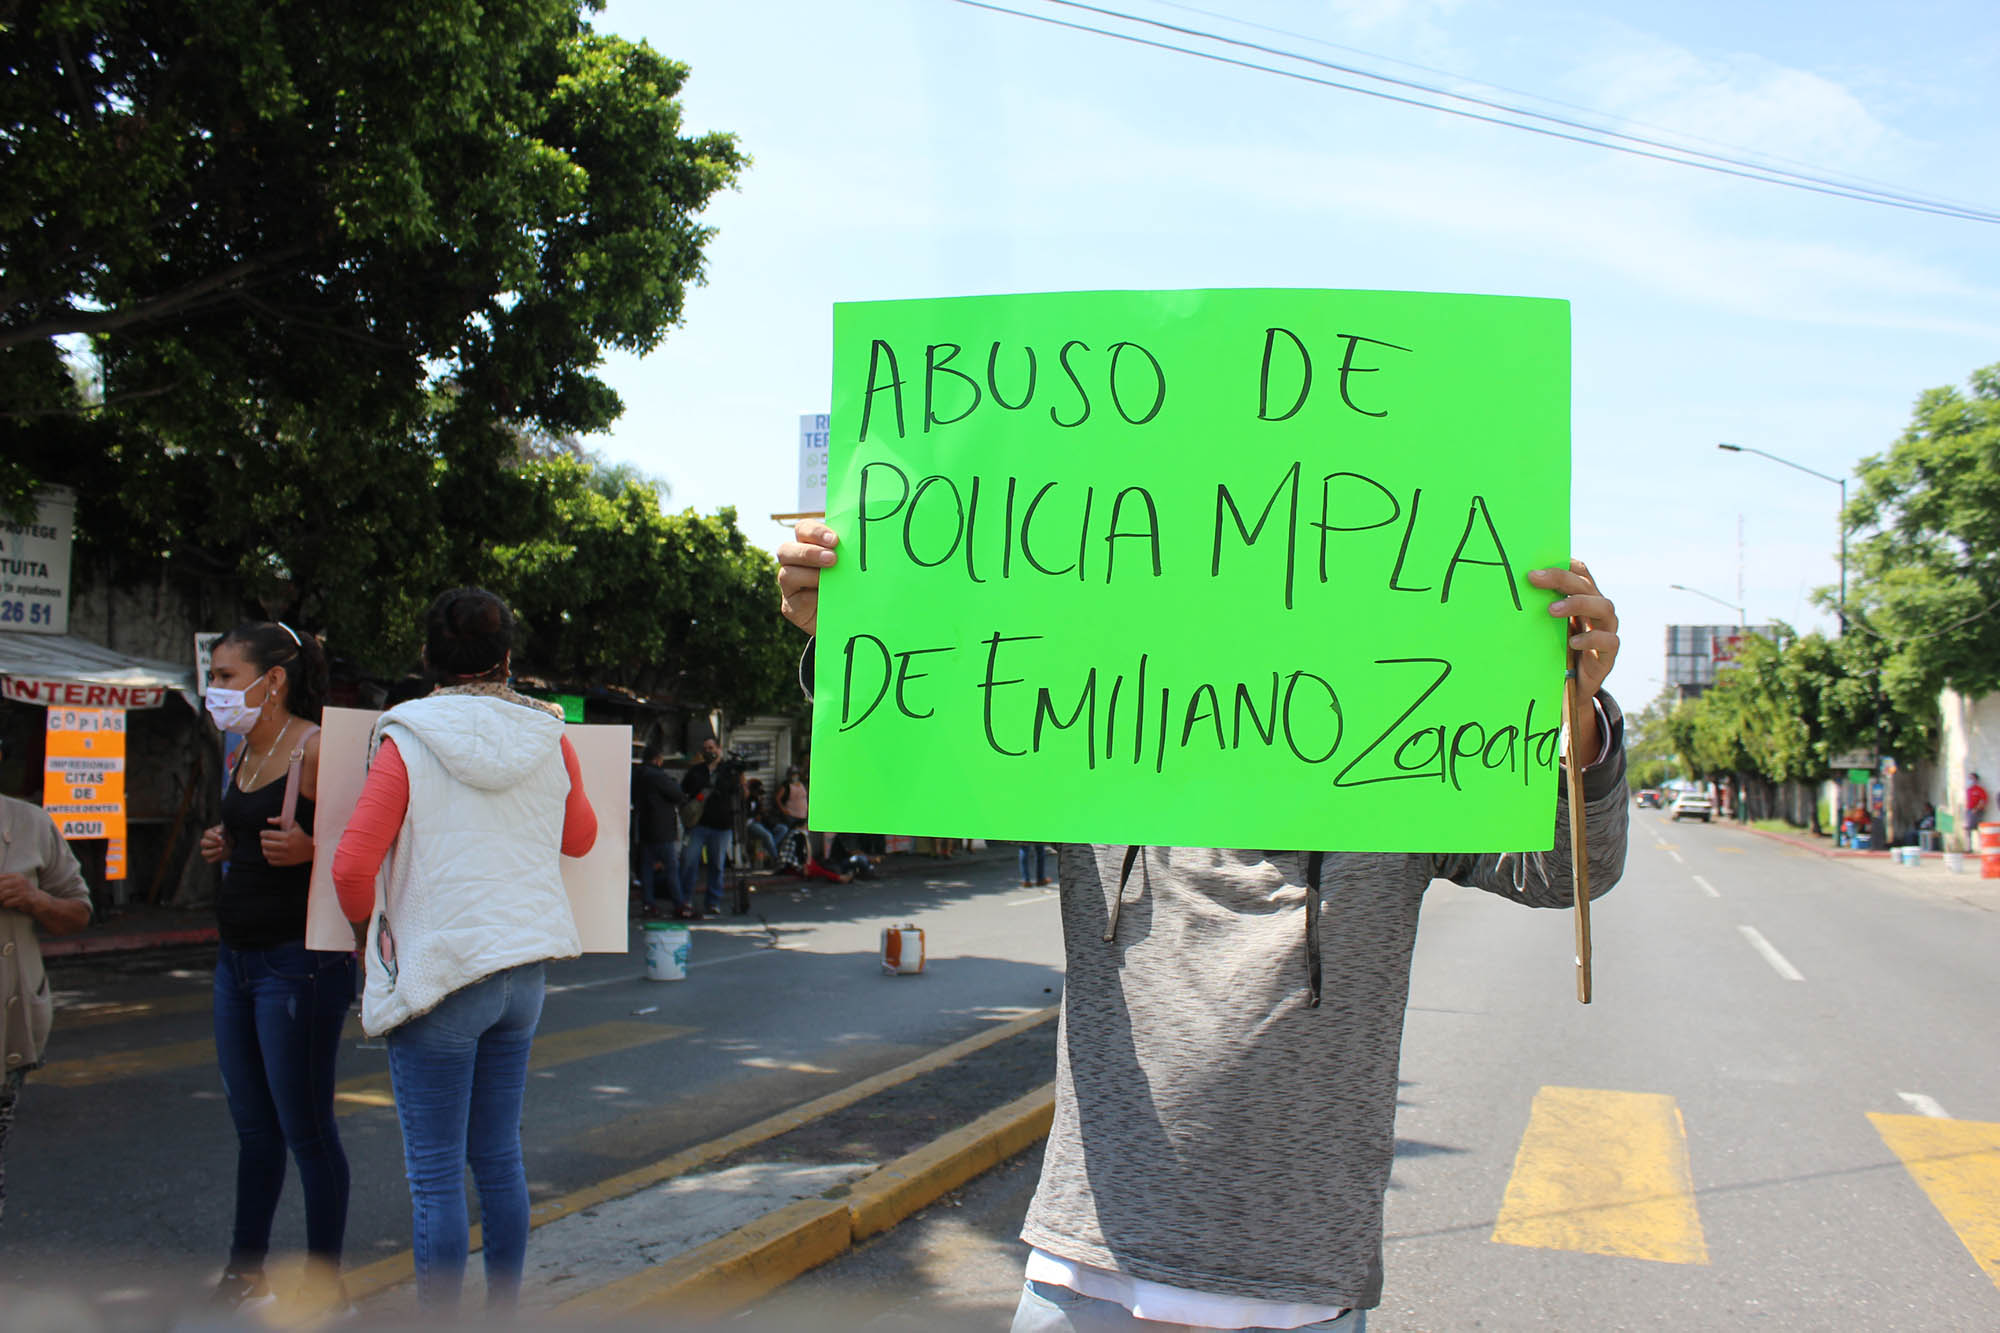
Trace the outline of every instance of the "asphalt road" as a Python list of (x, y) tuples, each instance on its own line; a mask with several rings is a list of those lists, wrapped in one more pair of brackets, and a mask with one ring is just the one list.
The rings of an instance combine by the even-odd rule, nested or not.
[[(1723, 825), (1671, 824), (1655, 812), (1638, 813), (1625, 881), (1596, 907), (1596, 1002), (1574, 1001), (1570, 915), (1520, 909), (1476, 891), (1434, 885), (1425, 908), (1405, 1042), (1397, 1166), (1387, 1205), (1386, 1294), (1370, 1330), (1630, 1330), (1732, 1328), (2000, 1329), (2000, 1124), (2000, 1097), (2000, 896), (1936, 876), (1824, 859)], [(796, 1284), (756, 1312), (780, 1326), (813, 1309), (840, 1312), (843, 1328), (1002, 1328), (1017, 1296), (1022, 1249), (1014, 1234), (1033, 1188), (1034, 1160), (1023, 1158)], [(1963, 1239), (1884, 1135), (1941, 1135), (1915, 1155), (1955, 1214)]]
[[(524, 1119), (528, 1175), (535, 1198), (558, 1196), (707, 1140), (1059, 999), (1061, 952), (1052, 890), (1022, 890), (1010, 855), (947, 863), (899, 857), (899, 871), (880, 882), (759, 892), (754, 916), (696, 928), (688, 981), (662, 984), (645, 980), (641, 952), (553, 964)], [(48, 1067), (30, 1077), (8, 1152), (8, 1207), (0, 1232), (0, 1283), (71, 1284), (111, 1314), (178, 1300), (220, 1270), (229, 1239), (235, 1146), (209, 1039), (210, 952), (185, 949), (172, 954), (65, 963), (51, 969), (60, 1009)], [(353, 1031), (340, 1056), (342, 1131), (354, 1178), (347, 1253), (356, 1266), (408, 1248), (410, 1225), (399, 1133), (387, 1093), (386, 1054)], [(927, 929), (931, 963), (923, 976), (884, 977), (878, 964), (880, 926), (907, 920)], [(303, 1247), (303, 1220), (293, 1178), (280, 1208), (274, 1249)]]

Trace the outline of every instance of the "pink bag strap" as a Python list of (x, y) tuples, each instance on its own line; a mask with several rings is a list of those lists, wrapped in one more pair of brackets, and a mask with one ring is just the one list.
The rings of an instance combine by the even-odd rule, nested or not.
[(280, 828), (291, 829), (295, 823), (296, 807), (302, 782), (302, 768), (307, 742), (321, 729), (317, 726), (309, 726), (301, 735), (289, 758), (289, 764), (280, 818)]

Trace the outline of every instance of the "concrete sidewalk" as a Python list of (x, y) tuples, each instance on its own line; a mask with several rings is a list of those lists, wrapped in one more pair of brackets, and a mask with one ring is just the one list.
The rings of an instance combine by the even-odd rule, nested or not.
[(1945, 853), (1923, 852), (1915, 865), (1905, 864), (1889, 850), (1857, 851), (1833, 847), (1831, 839), (1803, 833), (1793, 834), (1755, 828), (1748, 825), (1720, 825), (1786, 845), (1871, 874), (1907, 891), (1949, 898), (1983, 911), (2000, 911), (2000, 878), (1983, 878), (1981, 859), (1977, 854), (1964, 854), (1959, 871), (1946, 869)]

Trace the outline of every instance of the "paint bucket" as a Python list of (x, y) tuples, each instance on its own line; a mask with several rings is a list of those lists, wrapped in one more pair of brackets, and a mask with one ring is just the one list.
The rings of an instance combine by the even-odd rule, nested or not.
[(881, 933), (881, 951), (883, 972), (887, 975), (899, 975), (918, 974), (923, 972), (926, 960), (925, 933), (913, 924), (884, 927)]
[(660, 921), (647, 921), (643, 929), (648, 979), (656, 981), (673, 981), (686, 979), (690, 944), (690, 933), (684, 924)]
[(1963, 853), (1952, 851), (1945, 851), (1943, 855), (1943, 862), (1945, 870), (1949, 873), (1955, 874), (1963, 872), (1965, 858)]
[(2000, 823), (1984, 822), (1977, 827), (1977, 845), (1981, 859), (1981, 878), (2000, 879)]
[(1898, 860), (1903, 866), (1915, 867), (1920, 864), (1921, 853), (1918, 847), (1903, 846), (1897, 849)]

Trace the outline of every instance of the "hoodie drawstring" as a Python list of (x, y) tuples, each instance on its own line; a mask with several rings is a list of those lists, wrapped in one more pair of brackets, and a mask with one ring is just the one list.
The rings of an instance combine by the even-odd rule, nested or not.
[[(1307, 857), (1306, 954), (1309, 989), (1309, 1007), (1320, 1007), (1322, 992), (1322, 964), (1319, 929), (1324, 852), (1312, 851)], [(1115, 942), (1127, 884), (1142, 849), (1135, 845), (1127, 847), (1115, 896), (1110, 910), (1108, 926), (1102, 940), (1108, 944)]]
[(1138, 845), (1127, 847), (1116, 895), (1110, 911), (1108, 928), (1102, 940), (1107, 944), (1115, 942), (1124, 896), (1125, 888), (1141, 850)]
[(1309, 1007), (1316, 1008), (1320, 1006), (1322, 990), (1322, 967), (1319, 924), (1321, 912), (1321, 889), (1324, 854), (1321, 850), (1308, 853), (1307, 870), (1306, 934), (1306, 951), (1309, 986)]

